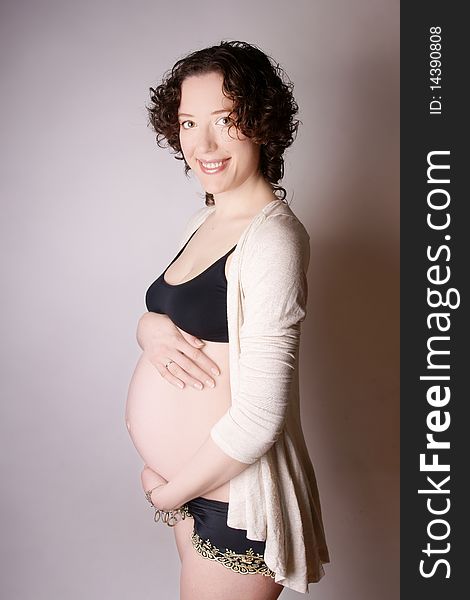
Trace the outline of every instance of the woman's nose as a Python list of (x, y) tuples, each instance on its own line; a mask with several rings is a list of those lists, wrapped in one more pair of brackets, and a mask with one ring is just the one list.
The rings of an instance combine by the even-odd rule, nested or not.
[(200, 127), (198, 134), (197, 146), (198, 148), (199, 154), (203, 154), (213, 152), (217, 147), (217, 141), (215, 135), (215, 133), (210, 126), (205, 127)]

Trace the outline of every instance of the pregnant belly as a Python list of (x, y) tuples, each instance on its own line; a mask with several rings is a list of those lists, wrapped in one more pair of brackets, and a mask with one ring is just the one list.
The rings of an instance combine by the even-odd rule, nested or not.
[[(216, 384), (214, 389), (206, 386), (200, 391), (187, 384), (181, 389), (167, 382), (143, 353), (139, 359), (129, 385), (125, 416), (127, 428), (134, 444), (143, 461), (154, 470), (168, 480), (174, 476), (206, 440), (212, 427), (227, 410), (231, 404), (228, 355), (228, 344), (206, 341), (203, 351), (218, 365), (221, 374), (214, 377)], [(227, 502), (229, 498), (229, 481), (222, 486), (207, 493), (203, 497)]]

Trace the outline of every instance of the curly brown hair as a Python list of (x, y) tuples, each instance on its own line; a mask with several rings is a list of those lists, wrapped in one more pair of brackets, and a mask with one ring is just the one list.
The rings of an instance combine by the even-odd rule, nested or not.
[[(286, 196), (286, 190), (278, 184), (284, 174), (284, 152), (294, 141), (300, 120), (293, 118), (299, 110), (292, 93), (293, 85), (279, 64), (254, 45), (239, 41), (223, 41), (218, 45), (193, 52), (177, 61), (173, 68), (165, 73), (161, 84), (154, 88), (150, 88), (151, 105), (147, 106), (149, 121), (156, 133), (156, 139), (158, 147), (170, 147), (176, 155), (176, 159), (185, 161), (185, 175), (191, 170), (185, 159), (180, 145), (178, 113), (181, 97), (181, 84), (186, 77), (219, 71), (223, 77), (223, 93), (233, 101), (233, 123), (242, 133), (260, 145), (260, 170), (266, 181), (270, 183), (275, 194), (283, 201)], [(206, 205), (214, 205), (213, 195), (206, 192)]]

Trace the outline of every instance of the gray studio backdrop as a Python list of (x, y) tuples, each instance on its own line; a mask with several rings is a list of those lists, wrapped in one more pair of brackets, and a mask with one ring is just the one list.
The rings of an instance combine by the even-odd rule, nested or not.
[[(124, 414), (127, 387), (138, 356), (134, 327), (144, 310), (144, 291), (174, 256), (184, 222), (203, 202), (197, 183), (184, 177), (181, 162), (157, 147), (145, 120), (149, 86), (184, 53), (227, 39), (240, 39), (255, 43), (278, 60), (293, 80), (302, 123), (297, 141), (287, 155), (285, 184), (291, 205), (311, 235), (309, 314), (303, 328), (301, 375), (303, 426), (318, 479), (331, 558), (323, 581), (310, 587), (311, 597), (326, 600), (397, 600), (399, 579), (398, 540), (398, 286), (399, 0), (273, 0), (228, 2), (201, 0), (197, 2), (30, 0), (3, 0), (1, 7), (1, 254), (2, 270), (1, 387), (1, 598), (7, 600), (177, 600), (179, 561), (171, 529), (155, 525), (139, 484), (141, 462), (125, 429)], [(284, 600), (300, 596), (286, 589)]]

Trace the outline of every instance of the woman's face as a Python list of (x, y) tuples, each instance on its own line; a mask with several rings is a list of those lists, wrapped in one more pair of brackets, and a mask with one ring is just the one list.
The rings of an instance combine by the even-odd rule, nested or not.
[(230, 121), (229, 117), (234, 103), (224, 95), (222, 89), (223, 77), (218, 71), (200, 75), (190, 76), (183, 80), (181, 87), (181, 99), (178, 114), (180, 126), (180, 142), (184, 158), (199, 180), (204, 191), (215, 195), (236, 189), (250, 179), (259, 177), (259, 157), (260, 147), (233, 127), (228, 132)]

